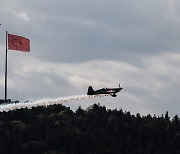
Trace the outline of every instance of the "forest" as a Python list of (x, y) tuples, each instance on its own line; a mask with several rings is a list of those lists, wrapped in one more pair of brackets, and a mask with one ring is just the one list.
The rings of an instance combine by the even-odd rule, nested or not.
[(141, 116), (138, 112), (135, 116), (128, 112), (121, 109), (115, 109), (111, 110), (99, 104), (95, 104), (85, 109), (83, 109), (79, 106), (76, 111), (72, 111), (70, 108), (60, 104), (61, 105), (54, 105), (46, 107), (38, 107), (31, 109), (19, 109), (15, 111), (5, 112), (0, 112), (0, 154), (180, 154), (180, 120), (177, 114), (173, 118), (169, 118), (168, 111), (161, 116), (152, 115)]

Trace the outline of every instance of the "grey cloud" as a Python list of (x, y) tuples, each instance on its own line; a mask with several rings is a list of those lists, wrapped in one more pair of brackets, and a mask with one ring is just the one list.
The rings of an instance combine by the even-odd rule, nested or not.
[[(170, 51), (174, 51), (179, 49), (179, 35), (178, 31), (179, 27), (179, 23), (177, 17), (179, 13), (173, 4), (171, 8), (169, 8), (170, 2), (161, 1), (157, 2), (153, 1), (149, 2), (137, 1), (99, 1), (77, 1), (42, 1), (25, 1), (21, 3), (9, 3), (11, 7), (20, 12), (25, 10), (31, 22), (24, 22), (19, 19), (15, 18), (16, 22), (12, 20), (14, 19), (12, 14), (11, 19), (5, 23), (11, 22), (7, 25), (11, 31), (21, 33), (31, 38), (33, 55), (35, 57), (49, 61), (77, 62), (95, 59), (106, 59), (110, 58), (116, 60), (120, 59), (126, 61), (130, 55), (130, 58), (136, 55), (138, 59), (133, 59), (138, 61), (142, 54), (148, 55)], [(24, 32), (20, 32), (23, 30), (24, 28)]]
[[(178, 106), (179, 76), (178, 70), (179, 66), (178, 59), (180, 46), (179, 43), (180, 39), (179, 28), (180, 24), (179, 20), (180, 14), (179, 10), (180, 6), (178, 1), (150, 0), (152, 1), (134, 0), (111, 0), (113, 1), (105, 0), (101, 1), (97, 0), (88, 1), (84, 0), (70, 0), (66, 1), (62, 0), (58, 1), (54, 0), (31, 0), (16, 0), (12, 1), (6, 0), (1, 0), (0, 11), (0, 17), (2, 25), (0, 28), (0, 50), (0, 64), (1, 82), (4, 72), (4, 62), (5, 30), (11, 33), (28, 37), (31, 41), (31, 52), (26, 55), (21, 53), (9, 52), (9, 94), (13, 99), (18, 97), (21, 99), (31, 97), (35, 98), (49, 96), (55, 97), (61, 95), (75, 94), (77, 91), (82, 93), (86, 90), (87, 86), (93, 82), (95, 87), (107, 86), (115, 86), (114, 81), (121, 81), (128, 91), (117, 100), (113, 105), (119, 107), (117, 101), (127, 102), (121, 105), (124, 107), (143, 112), (148, 111), (152, 113), (157, 106), (157, 112), (163, 111), (159, 108), (162, 106), (163, 110), (170, 108), (172, 112), (178, 113), (167, 101), (171, 101), (174, 106)], [(53, 88), (53, 92), (48, 91), (51, 84)], [(3, 87), (1, 87), (1, 97), (3, 97)], [(131, 101), (136, 101), (133, 109)], [(156, 106), (159, 101), (163, 103)], [(19, 89), (15, 88), (19, 85)]]
[[(92, 85), (96, 89), (103, 87), (116, 87), (120, 81), (124, 89), (115, 100), (110, 97), (99, 101), (112, 109), (115, 105), (117, 109), (122, 107), (135, 113), (139, 112), (143, 114), (147, 113), (160, 115), (168, 110), (171, 115), (180, 113), (173, 107), (178, 106), (179, 94), (179, 86), (180, 73), (177, 71), (180, 65), (179, 61), (180, 57), (178, 53), (173, 53), (171, 54), (161, 54), (158, 56), (147, 57), (143, 59), (144, 68), (132, 65), (128, 63), (116, 61), (103, 61), (105, 60), (97, 61), (97, 60), (81, 63), (74, 64), (66, 63), (51, 63), (31, 58), (26, 58), (25, 55), (18, 55), (14, 60), (11, 56), (10, 60), (12, 65), (9, 74), (9, 97), (23, 99), (33, 97), (34, 99), (44, 97), (56, 97), (80, 94), (86, 94), (88, 85)], [(87, 106), (83, 102), (78, 102), (76, 106), (80, 105)], [(19, 59), (24, 59), (21, 61), (17, 60)], [(108, 104), (109, 100), (112, 104)]]

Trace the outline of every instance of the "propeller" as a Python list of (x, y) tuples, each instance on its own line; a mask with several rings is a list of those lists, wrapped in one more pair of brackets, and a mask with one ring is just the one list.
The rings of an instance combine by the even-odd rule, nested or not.
[(119, 88), (122, 89), (123, 89), (120, 85), (119, 83)]

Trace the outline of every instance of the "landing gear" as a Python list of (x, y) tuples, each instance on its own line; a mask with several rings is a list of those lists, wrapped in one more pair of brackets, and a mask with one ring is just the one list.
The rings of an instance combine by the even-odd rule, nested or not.
[(113, 96), (111, 97), (115, 97), (118, 96), (114, 93), (109, 95)]

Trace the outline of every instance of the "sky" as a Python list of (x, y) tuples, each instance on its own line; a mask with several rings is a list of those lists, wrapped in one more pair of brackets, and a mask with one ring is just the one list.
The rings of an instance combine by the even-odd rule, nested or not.
[(96, 103), (103, 105), (110, 109), (122, 109), (125, 111), (129, 111), (133, 114), (139, 113), (143, 115), (151, 114), (160, 116), (168, 111), (170, 116), (180, 115), (180, 94), (180, 42), (180, 4), (178, 0), (153, 0), (149, 1), (141, 0), (75, 0), (8, 0), (0, 0), (0, 40), (0, 98), (4, 99), (4, 77), (5, 55), (5, 32), (26, 37), (30, 39), (31, 43), (31, 51), (27, 53), (9, 50), (8, 53), (8, 98), (15, 100), (26, 100), (46, 98), (54, 98), (75, 95), (86, 94), (88, 86), (91, 85), (95, 89), (99, 89), (105, 87), (118, 87), (119, 82), (124, 89), (116, 98), (107, 97), (68, 103), (63, 105), (69, 106), (74, 110), (79, 106), (86, 108)]

